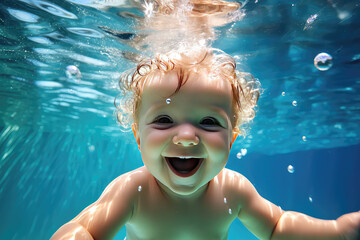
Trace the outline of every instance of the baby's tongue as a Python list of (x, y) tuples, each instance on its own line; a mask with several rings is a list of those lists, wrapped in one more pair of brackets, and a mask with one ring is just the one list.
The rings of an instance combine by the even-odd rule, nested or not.
[(199, 161), (199, 159), (195, 158), (184, 159), (178, 158), (169, 158), (170, 162), (174, 169), (182, 173), (186, 173), (192, 171), (197, 165)]

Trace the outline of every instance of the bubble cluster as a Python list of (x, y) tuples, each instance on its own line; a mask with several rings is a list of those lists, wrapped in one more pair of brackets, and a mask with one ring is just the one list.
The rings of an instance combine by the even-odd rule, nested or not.
[(313, 14), (315, 15), (311, 15), (307, 20), (305, 26), (303, 30), (305, 30), (310, 27), (313, 22), (317, 19), (319, 15), (317, 14)]
[(317, 69), (321, 71), (325, 71), (329, 70), (332, 66), (333, 64), (333, 60), (332, 56), (327, 53), (326, 53), (322, 52), (324, 53), (319, 53), (314, 59), (314, 64)]
[(236, 156), (239, 160), (240, 159), (247, 154), (247, 149), (241, 149), (240, 152), (239, 151)]
[(295, 170), (293, 166), (291, 165), (289, 165), (287, 169), (289, 173), (294, 173)]

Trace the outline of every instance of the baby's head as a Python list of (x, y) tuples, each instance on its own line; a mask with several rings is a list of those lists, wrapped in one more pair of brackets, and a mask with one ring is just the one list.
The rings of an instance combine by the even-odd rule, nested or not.
[(197, 49), (188, 51), (176, 51), (163, 55), (159, 55), (153, 59), (141, 62), (136, 69), (123, 75), (120, 82), (124, 95), (129, 94), (127, 98), (122, 98), (118, 118), (121, 123), (131, 123), (125, 116), (132, 117), (134, 123), (133, 127), (135, 138), (141, 151), (142, 159), (147, 169), (158, 181), (164, 190), (170, 194), (181, 195), (191, 195), (198, 192), (225, 167), (233, 141), (235, 140), (241, 125), (254, 117), (254, 109), (259, 95), (255, 80), (248, 74), (239, 73), (235, 68), (234, 59), (216, 49)]
[(166, 54), (158, 54), (155, 58), (142, 60), (135, 69), (124, 72), (120, 79), (119, 85), (122, 92), (119, 103), (114, 102), (117, 108), (117, 118), (120, 124), (127, 130), (133, 122), (136, 127), (140, 117), (138, 110), (141, 103), (143, 90), (146, 85), (152, 83), (156, 79), (163, 79), (166, 74), (172, 73), (176, 73), (178, 82), (177, 86), (169, 96), (164, 96), (164, 101), (171, 102), (171, 97), (179, 91), (184, 86), (191, 75), (200, 73), (205, 74), (210, 82), (227, 82), (231, 87), (232, 97), (233, 117), (232, 121), (233, 131), (244, 134), (246, 132), (242, 128), (243, 124), (253, 119), (255, 115), (254, 108), (260, 95), (259, 90), (259, 83), (255, 80), (251, 74), (237, 71), (235, 61), (232, 57), (220, 50), (212, 48), (199, 48), (185, 51), (182, 50), (172, 51)]

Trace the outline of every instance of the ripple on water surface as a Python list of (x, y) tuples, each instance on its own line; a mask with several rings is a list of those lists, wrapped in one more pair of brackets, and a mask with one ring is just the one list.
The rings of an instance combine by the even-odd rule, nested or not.
[(34, 0), (30, 2), (40, 9), (52, 14), (53, 15), (60, 17), (71, 19), (78, 19), (76, 15), (64, 9), (59, 6), (54, 4), (55, 3), (50, 3), (46, 1), (36, 0)]
[(30, 23), (34, 23), (38, 22), (39, 18), (40, 17), (36, 15), (25, 11), (19, 10), (9, 8), (7, 9), (9, 13), (9, 14), (16, 18), (17, 19), (21, 21)]
[(88, 28), (74, 27), (68, 27), (67, 30), (72, 33), (83, 36), (98, 38), (103, 38), (104, 36), (103, 34), (93, 29)]

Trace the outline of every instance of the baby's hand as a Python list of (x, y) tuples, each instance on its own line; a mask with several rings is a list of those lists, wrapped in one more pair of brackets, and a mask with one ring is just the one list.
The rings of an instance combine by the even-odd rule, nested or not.
[(350, 213), (349, 214), (345, 214), (338, 218), (337, 221), (339, 227), (345, 240), (359, 240), (360, 238), (360, 211), (356, 212)]

